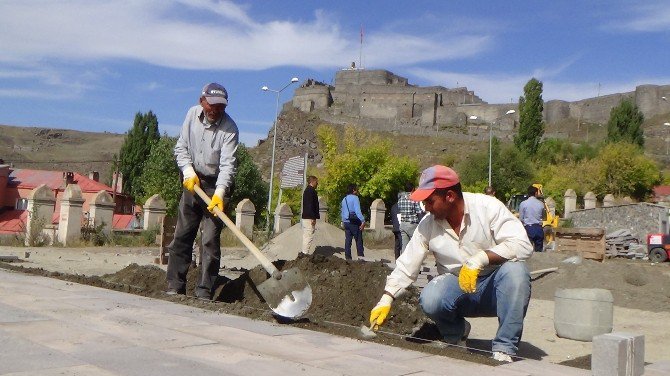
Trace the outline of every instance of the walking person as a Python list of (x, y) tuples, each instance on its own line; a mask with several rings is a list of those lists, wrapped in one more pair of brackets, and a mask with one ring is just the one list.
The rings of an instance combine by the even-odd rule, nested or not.
[(397, 259), (400, 255), (402, 251), (402, 237), (400, 227), (400, 216), (398, 208), (398, 204), (397, 202), (391, 207), (390, 212), (392, 223), (392, 231), (394, 235), (394, 258)]
[(528, 198), (520, 203), (519, 210), (519, 218), (523, 224), (529, 239), (533, 243), (535, 252), (542, 252), (544, 247), (544, 232), (542, 226), (542, 220), (545, 208), (544, 203), (539, 198), (540, 194), (538, 188), (531, 185), (527, 189)]
[(302, 222), (303, 240), (301, 253), (307, 254), (311, 254), (312, 250), (312, 245), (316, 228), (316, 221), (320, 218), (319, 209), (318, 195), (316, 190), (318, 186), (318, 178), (310, 175), (307, 179), (308, 184), (303, 193), (302, 200), (302, 205), (303, 209), (301, 219), (302, 217)]
[(360, 202), (358, 195), (358, 187), (354, 184), (349, 184), (347, 188), (347, 194), (343, 199), (341, 203), (341, 218), (344, 225), (345, 235), (345, 259), (352, 260), (351, 247), (352, 240), (354, 240), (356, 244), (358, 258), (364, 257), (364, 251), (362, 234), (365, 227), (365, 220), (361, 211)]
[(398, 210), (400, 214), (400, 230), (402, 241), (402, 246), (401, 253), (405, 249), (411, 238), (420, 220), (423, 210), (421, 207), (419, 202), (411, 200), (410, 195), (414, 190), (414, 184), (408, 182), (405, 186), (405, 191), (398, 194)]
[(406, 288), (416, 280), (423, 262), (429, 253), (433, 253), (440, 275), (429, 282), (420, 293), (419, 303), (421, 308), (436, 324), (446, 343), (463, 345), (470, 332), (470, 325), (464, 317), (498, 317), (498, 330), (492, 342), (493, 359), (503, 362), (511, 362), (518, 349), (531, 292), (530, 275), (524, 261), (532, 255), (532, 247), (520, 221), (497, 199), (488, 195), (462, 192), (460, 180), (456, 172), (450, 168), (437, 165), (423, 171), (418, 188), (411, 194), (410, 199), (424, 202), (428, 214), (423, 218), (404, 252), (396, 261), (396, 267), (387, 278), (382, 297), (370, 313), (370, 324), (377, 328), (385, 322), (395, 298)]
[[(230, 197), (236, 171), (236, 162), (235, 153), (237, 149), (239, 136), (237, 125), (225, 111), (228, 103), (228, 93), (224, 87), (216, 83), (210, 83), (203, 87), (198, 105), (191, 107), (188, 111), (178, 140), (174, 149), (177, 164), (183, 176), (184, 187), (178, 209), (178, 217), (173, 241), (169, 246), (169, 256), (167, 272), (168, 295), (186, 294), (186, 277), (192, 261), (193, 243), (202, 221), (202, 243), (203, 251), (199, 274), (197, 278), (195, 294), (198, 299), (210, 300), (220, 266), (220, 236), (223, 226), (222, 221), (213, 214), (215, 206), (223, 211), (225, 201)], [(199, 186), (212, 200), (208, 206), (194, 194), (194, 186)]]

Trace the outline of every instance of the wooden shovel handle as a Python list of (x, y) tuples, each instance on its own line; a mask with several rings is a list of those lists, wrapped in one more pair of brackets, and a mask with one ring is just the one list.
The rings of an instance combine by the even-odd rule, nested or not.
[[(236, 226), (218, 207), (214, 207), (214, 212), (255, 257), (260, 261), (264, 269), (271, 275), (275, 277), (279, 274), (278, 270), (271, 262)], [(211, 201), (210, 197), (196, 184), (194, 187), (194, 192), (209, 206)]]

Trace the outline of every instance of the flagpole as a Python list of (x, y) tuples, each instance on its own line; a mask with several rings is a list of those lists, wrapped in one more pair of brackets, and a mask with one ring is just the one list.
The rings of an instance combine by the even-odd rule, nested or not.
[(361, 69), (363, 68), (362, 61), (362, 56), (363, 38), (364, 33), (363, 29), (363, 25), (361, 23), (360, 35), (360, 39), (359, 58), (359, 69)]

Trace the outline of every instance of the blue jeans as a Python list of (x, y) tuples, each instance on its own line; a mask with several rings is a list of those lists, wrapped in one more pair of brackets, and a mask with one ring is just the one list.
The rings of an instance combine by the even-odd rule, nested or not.
[(544, 232), (542, 226), (539, 224), (535, 224), (533, 225), (525, 225), (524, 227), (528, 236), (529, 240), (530, 240), (534, 247), (534, 252), (542, 252), (544, 247)]
[(441, 275), (431, 280), (422, 291), (419, 300), (422, 309), (436, 324), (445, 341), (454, 343), (463, 336), (465, 317), (498, 317), (499, 327), (495, 337), (492, 342), (492, 351), (501, 352), (511, 355), (516, 354), (523, 330), (523, 321), (525, 317), (531, 293), (530, 275), (526, 266), (525, 262), (506, 262), (497, 269), (488, 275), (478, 277), (476, 291), (469, 295), (460, 289), (457, 276), (449, 273)]
[(358, 224), (353, 224), (348, 222), (344, 222), (345, 238), (345, 259), (350, 260), (352, 259), (351, 248), (352, 240), (356, 241), (357, 255), (360, 257), (364, 257), (364, 251), (362, 233)]

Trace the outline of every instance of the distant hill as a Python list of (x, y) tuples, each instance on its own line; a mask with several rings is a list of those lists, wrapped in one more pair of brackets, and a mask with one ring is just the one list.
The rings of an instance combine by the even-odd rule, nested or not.
[(75, 171), (85, 175), (92, 171), (98, 171), (100, 175), (100, 181), (108, 184), (111, 180), (111, 171), (113, 156), (118, 153), (125, 137), (123, 134), (86, 132), (72, 130), (0, 125), (0, 159), (16, 168), (23, 168), (45, 170)]

